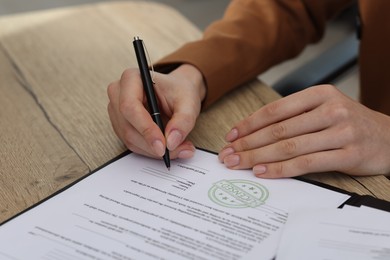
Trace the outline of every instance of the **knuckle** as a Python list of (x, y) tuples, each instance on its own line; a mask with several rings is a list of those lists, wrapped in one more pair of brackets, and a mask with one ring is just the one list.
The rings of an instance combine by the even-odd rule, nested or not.
[(307, 172), (312, 168), (313, 162), (313, 158), (309, 156), (303, 156), (297, 159), (297, 168), (302, 172)]
[(334, 92), (338, 91), (337, 88), (333, 85), (329, 84), (325, 84), (323, 85), (322, 85), (325, 92), (332, 95)]
[(110, 117), (112, 117), (113, 113), (113, 109), (112, 104), (110, 101), (107, 105), (107, 110)]
[(278, 102), (273, 102), (269, 104), (268, 103), (265, 107), (264, 105), (264, 111), (266, 115), (266, 116), (273, 117), (278, 113), (279, 109), (280, 106)]
[(127, 129), (126, 128), (123, 132), (122, 140), (126, 146), (127, 147), (130, 149), (134, 147), (133, 142), (133, 136), (134, 138), (133, 132)]
[(245, 155), (246, 159), (246, 163), (248, 167), (252, 167), (257, 164), (257, 157), (255, 152), (251, 150), (252, 151), (248, 151)]
[(131, 141), (127, 140), (127, 138), (125, 138), (122, 140), (125, 145), (129, 150), (133, 150), (134, 149), (133, 145)]
[(130, 68), (128, 68), (124, 70), (121, 76), (121, 78), (125, 78), (123, 79), (130, 77), (135, 73), (134, 69)]
[(127, 83), (130, 79), (136, 75), (136, 73), (140, 73), (131, 68), (128, 68), (124, 70), (119, 81), (120, 83), (120, 85), (123, 85)]
[(153, 135), (153, 133), (154, 129), (150, 127), (149, 127), (142, 129), (140, 133), (141, 133), (141, 134), (145, 139), (149, 139), (149, 137)]
[(273, 167), (273, 174), (275, 177), (280, 178), (285, 176), (284, 167), (282, 162), (278, 162), (280, 163), (274, 163), (272, 169)]
[(280, 144), (281, 148), (284, 154), (289, 155), (294, 155), (296, 153), (297, 149), (297, 145), (295, 141), (293, 140), (284, 140), (280, 142)]
[(357, 130), (356, 128), (351, 126), (352, 125), (348, 125), (344, 127), (343, 127), (340, 134), (343, 138), (343, 140), (349, 142), (355, 140), (357, 137)]
[(197, 117), (196, 115), (189, 113), (187, 113), (183, 115), (183, 121), (182, 123), (186, 125), (188, 125), (192, 127), (195, 124)]
[(246, 119), (242, 120), (237, 126), (236, 124), (236, 128), (240, 129), (239, 130), (239, 132), (243, 132), (241, 131), (240, 130), (244, 130), (248, 131), (252, 130), (252, 124), (251, 122), (255, 121), (252, 119), (253, 115), (252, 115), (250, 116)]
[(234, 147), (236, 151), (245, 151), (250, 149), (251, 147), (251, 146), (247, 139), (245, 138), (241, 138), (243, 139), (240, 139), (235, 142), (234, 143)]
[(136, 107), (133, 102), (129, 102), (124, 100), (125, 101), (121, 101), (119, 105), (119, 110), (121, 114), (125, 115), (129, 114), (136, 113)]
[(327, 117), (330, 118), (335, 121), (342, 121), (350, 117), (350, 112), (347, 106), (342, 102), (336, 102), (328, 106), (326, 113), (325, 111)]
[(312, 88), (312, 89), (315, 93), (315, 94), (323, 96), (328, 96), (332, 97), (336, 94), (334, 93), (339, 91), (338, 90), (335, 86), (328, 84), (322, 84), (324, 85), (319, 85)]
[(107, 95), (111, 101), (114, 97), (115, 89), (117, 85), (117, 82), (113, 82), (109, 84), (107, 88)]
[(130, 110), (130, 105), (132, 105), (126, 102), (121, 102), (119, 106), (119, 110), (121, 114), (125, 114), (126, 113)]
[(343, 120), (349, 117), (350, 114), (348, 108), (346, 107), (342, 104), (339, 104), (335, 106), (333, 110), (333, 114), (336, 119)]
[(287, 129), (285, 125), (281, 123), (277, 123), (272, 126), (271, 131), (272, 137), (276, 140), (281, 140), (285, 138), (287, 131)]
[(173, 115), (173, 111), (167, 111), (161, 110), (162, 114), (163, 112), (164, 119), (168, 119), (172, 121), (170, 126), (174, 128), (177, 128), (183, 131), (187, 134), (193, 129), (196, 123), (197, 116), (191, 113), (185, 113), (181, 112)]

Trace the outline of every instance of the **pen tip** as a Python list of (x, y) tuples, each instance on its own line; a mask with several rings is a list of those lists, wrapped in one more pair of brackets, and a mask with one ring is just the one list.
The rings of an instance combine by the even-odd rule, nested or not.
[(168, 171), (170, 171), (170, 167), (167, 167)]

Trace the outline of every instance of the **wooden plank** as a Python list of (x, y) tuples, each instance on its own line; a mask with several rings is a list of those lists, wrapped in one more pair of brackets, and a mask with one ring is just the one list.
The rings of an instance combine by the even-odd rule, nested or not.
[(0, 47), (0, 69), (1, 73), (0, 82), (0, 115), (1, 121), (0, 132), (0, 222), (1, 222), (44, 198), (87, 173), (88, 168), (68, 145), (47, 119), (34, 98), (19, 82), (3, 50)]
[(117, 138), (112, 130), (107, 111), (108, 98), (106, 92), (107, 85), (112, 81), (119, 78), (122, 71), (127, 67), (137, 65), (132, 45), (133, 36), (138, 35), (146, 41), (151, 59), (156, 60), (185, 42), (200, 37), (200, 31), (177, 12), (163, 5), (135, 2), (90, 5), (74, 8), (68, 8), (7, 17), (0, 19), (1, 41), (19, 69), (31, 86), (31, 90), (38, 98), (41, 105), (65, 138), (92, 170), (125, 150), (124, 146)]
[(354, 178), (359, 184), (363, 186), (371, 192), (373, 196), (382, 199), (389, 201), (390, 201), (390, 180), (386, 177), (382, 175), (378, 176), (372, 177), (363, 176), (365, 177), (354, 177)]

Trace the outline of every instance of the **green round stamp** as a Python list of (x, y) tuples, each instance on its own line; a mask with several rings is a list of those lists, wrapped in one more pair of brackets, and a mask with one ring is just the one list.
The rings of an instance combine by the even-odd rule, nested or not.
[(269, 195), (268, 189), (264, 186), (258, 183), (252, 181), (244, 180), (221, 180), (213, 185), (209, 190), (208, 195), (211, 200), (217, 204), (225, 207), (234, 208), (245, 208), (250, 207), (254, 208), (264, 204)]

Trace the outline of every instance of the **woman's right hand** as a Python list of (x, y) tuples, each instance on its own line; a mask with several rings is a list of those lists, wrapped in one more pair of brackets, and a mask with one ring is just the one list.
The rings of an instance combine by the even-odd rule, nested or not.
[(201, 72), (194, 66), (187, 64), (183, 64), (169, 74), (163, 74), (154, 72), (152, 76), (155, 83), (155, 91), (159, 104), (161, 113), (166, 122), (164, 134), (160, 129), (153, 121), (147, 109), (147, 103), (143, 88), (139, 70), (136, 68), (131, 68), (124, 71), (120, 80), (111, 83), (108, 87), (108, 95), (109, 99), (108, 110), (109, 116), (114, 130), (117, 135), (131, 151), (151, 157), (160, 158), (164, 155), (166, 146), (169, 149), (171, 158), (189, 158), (193, 156), (195, 149), (194, 145), (190, 141), (186, 141), (187, 136), (193, 128), (201, 109), (201, 103), (206, 94), (206, 87)]

